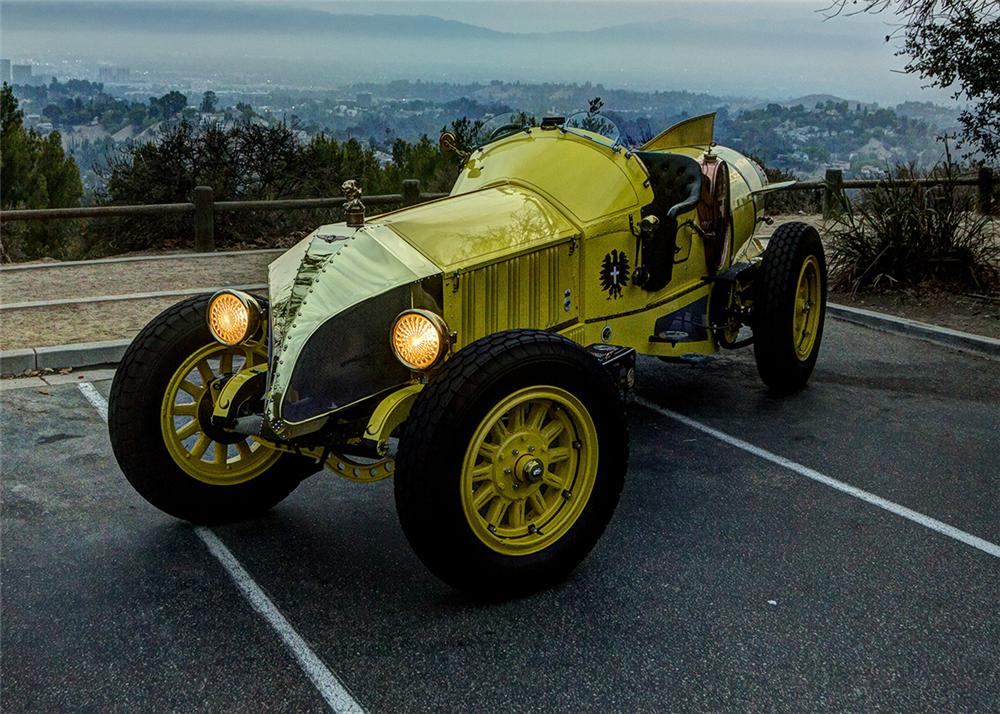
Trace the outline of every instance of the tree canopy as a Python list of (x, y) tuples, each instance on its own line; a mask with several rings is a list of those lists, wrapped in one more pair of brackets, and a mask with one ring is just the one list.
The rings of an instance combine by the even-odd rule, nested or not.
[(929, 86), (953, 90), (954, 98), (968, 102), (960, 115), (963, 145), (974, 151), (979, 150), (988, 159), (1000, 159), (1000, 0), (850, 0), (833, 0), (827, 11), (829, 15), (868, 13), (885, 13), (893, 15), (898, 23), (897, 29), (886, 37), (887, 42), (897, 38), (901, 42), (897, 54), (908, 58), (905, 71), (927, 80)]
[[(2, 130), (0, 160), (0, 206), (4, 209), (36, 209), (78, 206), (83, 192), (79, 171), (73, 159), (65, 155), (58, 131), (42, 136), (33, 129), (25, 129), (23, 122), (23, 115), (9, 85), (4, 83), (0, 92), (0, 126)], [(62, 239), (63, 227), (45, 223), (35, 223), (28, 229), (5, 228), (5, 244), (0, 246), (0, 257), (5, 257), (12, 253), (43, 254)], [(15, 241), (8, 240), (12, 231), (15, 235)]]

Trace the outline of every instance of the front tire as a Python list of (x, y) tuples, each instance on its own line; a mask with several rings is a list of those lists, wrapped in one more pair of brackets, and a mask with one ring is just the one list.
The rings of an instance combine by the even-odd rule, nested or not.
[(210, 295), (199, 295), (176, 304), (152, 320), (129, 346), (115, 374), (109, 398), (109, 432), (113, 451), (126, 479), (148, 502), (170, 515), (196, 523), (211, 524), (240, 520), (259, 515), (285, 498), (301, 480), (318, 469), (312, 461), (273, 450), (255, 439), (221, 431), (210, 425), (211, 412), (222, 376), (267, 361), (263, 348), (222, 345), (212, 338), (205, 317)]
[(799, 221), (780, 225), (772, 236), (764, 253), (757, 277), (753, 310), (754, 353), (759, 374), (763, 382), (775, 393), (791, 393), (803, 388), (814, 370), (823, 334), (827, 296), (827, 276), (824, 252), (820, 236), (814, 227)]
[(395, 477), (396, 508), (403, 530), (419, 558), (435, 575), (454, 587), (487, 598), (509, 597), (539, 590), (561, 581), (584, 559), (602, 534), (617, 505), (627, 467), (628, 443), (624, 404), (610, 375), (578, 345), (556, 334), (529, 330), (511, 330), (486, 337), (461, 350), (423, 390), (402, 430)]

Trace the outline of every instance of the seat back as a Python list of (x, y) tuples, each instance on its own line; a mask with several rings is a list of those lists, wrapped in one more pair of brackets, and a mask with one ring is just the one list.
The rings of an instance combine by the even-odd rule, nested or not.
[(642, 265), (638, 272), (641, 277), (636, 283), (645, 290), (655, 292), (666, 286), (671, 279), (677, 240), (677, 216), (689, 210), (696, 208), (700, 200), (702, 181), (701, 167), (697, 161), (684, 155), (653, 152), (638, 152), (638, 156), (647, 167), (654, 196), (653, 201), (643, 209), (643, 215), (655, 215), (660, 222), (655, 234), (644, 236), (641, 242), (641, 257)]
[(699, 163), (694, 159), (685, 155), (654, 152), (639, 152), (638, 155), (648, 169), (654, 198), (647, 212), (657, 216), (662, 221), (668, 218), (674, 218), (678, 215), (697, 206), (700, 199), (702, 180), (702, 172)]

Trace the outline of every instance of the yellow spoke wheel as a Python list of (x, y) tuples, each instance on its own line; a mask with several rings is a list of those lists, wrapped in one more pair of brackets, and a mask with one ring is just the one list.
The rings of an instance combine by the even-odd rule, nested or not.
[(800, 222), (789, 222), (781, 225), (774, 231), (762, 256), (754, 280), (751, 316), (755, 360), (762, 380), (774, 393), (787, 394), (803, 388), (807, 383), (815, 367), (822, 341), (826, 304), (826, 267), (823, 245), (816, 227)]
[(538, 386), (518, 390), (497, 404), (481, 421), (474, 433), (465, 455), (460, 482), (463, 511), (474, 533), (487, 546), (503, 555), (526, 555), (540, 551), (561, 538), (575, 523), (586, 505), (595, 484), (598, 462), (598, 440), (595, 425), (585, 406), (569, 392), (553, 386)]
[(447, 360), (421, 391), (400, 431), (394, 479), (395, 504), (403, 531), (420, 560), (443, 581), (470, 593), (493, 599), (528, 593), (554, 584), (566, 577), (591, 551), (612, 516), (622, 488), (628, 461), (628, 437), (624, 402), (613, 377), (590, 353), (566, 338), (548, 332), (519, 329), (494, 333), (468, 344)]
[(249, 437), (225, 432), (212, 426), (210, 419), (224, 379), (242, 369), (266, 362), (266, 353), (260, 348), (211, 344), (196, 351), (181, 363), (169, 381), (162, 400), (160, 423), (164, 444), (175, 463), (189, 476), (209, 485), (228, 486), (246, 482), (264, 473), (277, 462), (282, 454)]
[(277, 451), (253, 439), (212, 425), (213, 408), (226, 378), (244, 368), (266, 363), (266, 355), (262, 347), (226, 346), (213, 341), (205, 316), (212, 295), (195, 295), (164, 310), (139, 333), (123, 355), (109, 393), (108, 423), (111, 445), (124, 477), (148, 503), (175, 517), (204, 525), (231, 522), (257, 516), (286, 498), (304, 478), (318, 470), (313, 460)]
[(793, 310), (792, 328), (796, 354), (800, 361), (805, 361), (811, 356), (815, 345), (821, 314), (821, 279), (818, 259), (813, 255), (809, 255), (803, 262), (798, 278)]

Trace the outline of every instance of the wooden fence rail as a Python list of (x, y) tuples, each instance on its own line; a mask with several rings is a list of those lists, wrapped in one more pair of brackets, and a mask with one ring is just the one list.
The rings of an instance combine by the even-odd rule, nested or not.
[(827, 169), (824, 181), (804, 181), (798, 182), (782, 190), (791, 191), (823, 190), (822, 209), (824, 217), (829, 217), (836, 213), (844, 190), (899, 186), (929, 186), (944, 185), (977, 187), (977, 207), (980, 213), (989, 214), (993, 211), (995, 189), (996, 185), (994, 171), (989, 167), (981, 167), (976, 175), (950, 178), (944, 177), (934, 177), (904, 180), (896, 179), (844, 180), (842, 169)]
[[(241, 201), (215, 201), (213, 188), (199, 185), (192, 193), (192, 201), (180, 203), (0, 211), (0, 222), (138, 216), (194, 213), (195, 249), (200, 252), (215, 251), (214, 227), (216, 212), (255, 210), (286, 210), (331, 209), (341, 207), (347, 201), (343, 197)], [(994, 205), (995, 177), (992, 168), (982, 166), (977, 175), (952, 178), (925, 178), (905, 180), (886, 179), (872, 180), (844, 180), (840, 169), (827, 169), (824, 181), (801, 181), (780, 190), (787, 191), (823, 190), (822, 208), (824, 216), (829, 217), (836, 213), (843, 191), (854, 189), (868, 189), (882, 186), (919, 185), (926, 186), (943, 185), (974, 186), (978, 188), (978, 210), (984, 214), (991, 214)], [(447, 196), (445, 193), (421, 193), (418, 180), (404, 180), (401, 194), (365, 196), (363, 200), (367, 206), (410, 205)]]
[[(343, 197), (241, 201), (215, 201), (213, 188), (199, 185), (192, 191), (192, 201), (181, 203), (39, 209), (11, 210), (0, 211), (0, 223), (11, 221), (40, 221), (113, 217), (129, 217), (149, 215), (193, 214), (195, 250), (199, 252), (211, 252), (215, 250), (214, 228), (216, 212), (335, 209), (341, 207), (347, 200)], [(398, 205), (407, 206), (447, 196), (447, 193), (422, 193), (417, 180), (405, 180), (400, 194), (363, 196), (363, 200), (366, 206), (376, 207)]]

